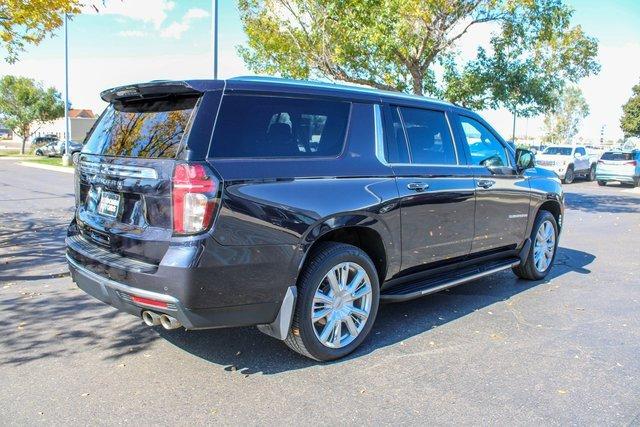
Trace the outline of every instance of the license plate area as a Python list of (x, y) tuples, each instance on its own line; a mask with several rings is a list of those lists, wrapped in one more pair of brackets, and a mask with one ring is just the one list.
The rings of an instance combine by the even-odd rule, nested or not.
[(122, 202), (120, 194), (115, 193), (107, 191), (102, 191), (101, 194), (97, 209), (97, 213), (103, 216), (113, 219), (117, 218), (119, 213), (120, 213)]

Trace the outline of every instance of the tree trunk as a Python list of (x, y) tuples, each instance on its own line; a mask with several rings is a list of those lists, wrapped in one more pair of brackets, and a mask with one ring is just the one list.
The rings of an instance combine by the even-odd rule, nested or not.
[(26, 143), (30, 135), (30, 130), (29, 126), (24, 126), (21, 130), (22, 135), (19, 135), (22, 139), (21, 149), (20, 154), (23, 155), (25, 154)]
[(413, 94), (421, 96), (423, 95), (423, 90), (424, 76), (417, 70), (410, 69), (409, 71), (411, 75), (412, 81), (412, 88)]

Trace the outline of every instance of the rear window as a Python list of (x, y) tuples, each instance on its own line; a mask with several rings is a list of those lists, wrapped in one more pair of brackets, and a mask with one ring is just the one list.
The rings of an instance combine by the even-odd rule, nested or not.
[(633, 160), (634, 158), (634, 154), (629, 152), (626, 153), (622, 152), (606, 152), (602, 155), (601, 159), (604, 160), (618, 160), (622, 161), (629, 160)]
[(194, 97), (156, 100), (142, 100), (125, 103), (112, 103), (105, 111), (88, 139), (83, 152), (87, 153), (113, 156), (147, 158), (174, 158), (178, 152), (183, 137), (189, 125), (191, 116), (198, 99)]
[(230, 95), (224, 97), (218, 118), (213, 140), (212, 156), (218, 158), (244, 158), (319, 157), (326, 156), (335, 157), (342, 151), (349, 116), (350, 104), (346, 102), (259, 96)]

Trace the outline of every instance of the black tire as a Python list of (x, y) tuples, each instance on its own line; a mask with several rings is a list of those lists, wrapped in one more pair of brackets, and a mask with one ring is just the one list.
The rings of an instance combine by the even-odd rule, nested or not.
[(39, 149), (38, 148), (35, 152), (35, 155), (38, 156), (42, 156), (43, 154), (43, 152)]
[[(379, 281), (375, 266), (366, 253), (357, 247), (347, 244), (332, 242), (322, 242), (309, 256), (308, 260), (299, 277), (296, 304), (292, 324), (285, 342), (289, 347), (300, 354), (318, 361), (331, 361), (345, 356), (353, 351), (362, 343), (369, 333), (375, 320), (379, 304)], [(348, 344), (339, 348), (331, 348), (324, 345), (316, 335), (311, 315), (315, 293), (327, 273), (334, 267), (343, 262), (355, 263), (362, 267), (369, 277), (372, 292), (371, 306), (368, 318), (359, 334)]]
[(78, 163), (80, 155), (80, 152), (74, 152), (72, 155), (72, 162), (75, 166)]
[(607, 184), (607, 182), (606, 181), (598, 180), (597, 182), (599, 186), (606, 186)]
[(575, 178), (575, 174), (573, 165), (569, 165), (565, 174), (565, 178), (563, 179), (563, 183), (568, 184), (574, 183), (573, 182)]
[(587, 176), (588, 181), (594, 181), (596, 178), (596, 165), (592, 165)]
[(633, 183), (633, 187), (640, 187), (640, 177), (635, 177)]
[[(519, 278), (529, 280), (539, 280), (544, 279), (553, 266), (557, 252), (558, 242), (558, 227), (554, 216), (548, 211), (540, 210), (537, 215), (530, 238), (531, 238), (531, 246), (525, 262), (512, 269), (513, 271)], [(539, 271), (535, 265), (534, 254), (536, 235), (542, 224), (547, 221), (549, 221), (553, 227), (554, 233), (554, 251), (550, 262), (544, 271)]]

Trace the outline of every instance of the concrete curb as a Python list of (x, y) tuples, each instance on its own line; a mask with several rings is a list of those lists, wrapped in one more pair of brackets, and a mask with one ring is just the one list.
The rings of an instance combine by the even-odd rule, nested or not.
[(23, 166), (41, 169), (60, 172), (72, 174), (74, 173), (74, 168), (70, 168), (66, 167), (49, 165), (44, 165), (25, 161), (21, 161), (16, 164)]

